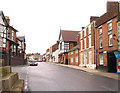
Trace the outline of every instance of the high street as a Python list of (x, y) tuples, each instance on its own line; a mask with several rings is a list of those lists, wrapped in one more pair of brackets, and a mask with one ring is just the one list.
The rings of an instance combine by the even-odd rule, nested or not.
[(53, 64), (45, 63), (46, 62), (41, 62), (37, 65), (39, 66), (24, 66), (12, 67), (12, 71), (14, 72), (18, 72), (20, 78), (25, 80), (25, 90), (30, 91), (117, 91), (118, 89), (118, 80), (109, 78), (102, 76), (94, 74), (92, 74), (88, 72), (84, 72), (84, 71), (71, 68), (61, 66)]

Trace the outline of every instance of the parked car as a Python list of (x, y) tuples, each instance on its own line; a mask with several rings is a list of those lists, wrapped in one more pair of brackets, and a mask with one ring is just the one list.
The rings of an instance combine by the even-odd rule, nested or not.
[(31, 66), (37, 66), (39, 64), (37, 62), (33, 61), (32, 61), (28, 64)]

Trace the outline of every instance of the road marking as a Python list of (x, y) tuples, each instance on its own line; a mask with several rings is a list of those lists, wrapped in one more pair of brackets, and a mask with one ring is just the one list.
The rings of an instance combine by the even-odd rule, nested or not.
[(29, 67), (26, 67), (27, 71), (26, 72), (25, 84), (25, 85), (24, 89), (27, 90), (28, 88), (28, 71)]
[(106, 89), (110, 91), (117, 91), (110, 88), (103, 86), (101, 86), (101, 87)]
[(26, 85), (24, 89), (27, 90), (27, 86)]

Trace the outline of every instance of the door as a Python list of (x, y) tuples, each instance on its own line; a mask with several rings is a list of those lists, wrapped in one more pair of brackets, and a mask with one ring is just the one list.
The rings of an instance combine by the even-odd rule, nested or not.
[(114, 52), (110, 52), (109, 54), (108, 52), (108, 72), (117, 72), (116, 59)]

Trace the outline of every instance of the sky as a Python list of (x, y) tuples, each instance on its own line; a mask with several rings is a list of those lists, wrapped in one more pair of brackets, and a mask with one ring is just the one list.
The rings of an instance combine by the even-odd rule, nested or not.
[(18, 30), (17, 35), (18, 36), (25, 36), (26, 42), (26, 53), (39, 53), (44, 54), (48, 48), (55, 44), (59, 37), (60, 32), (60, 28), (63, 30), (71, 30), (80, 31), (81, 29), (81, 27), (83, 27), (87, 26), (90, 22), (90, 16), (99, 16), (103, 15), (106, 11), (106, 6), (107, 0), (0, 0), (1, 5), (0, 6), (1, 12), (2, 10), (5, 16), (9, 16), (10, 20), (10, 25), (14, 27), (14, 28)]

